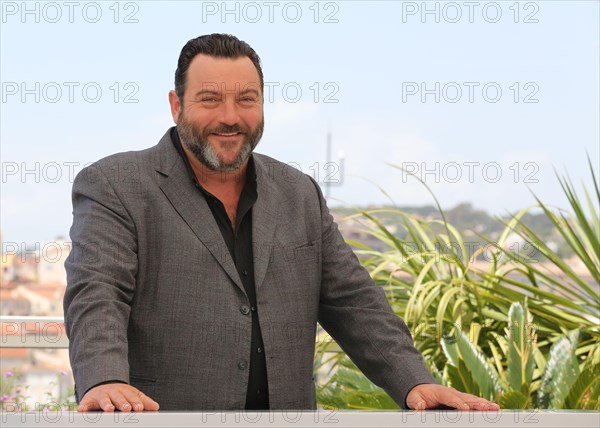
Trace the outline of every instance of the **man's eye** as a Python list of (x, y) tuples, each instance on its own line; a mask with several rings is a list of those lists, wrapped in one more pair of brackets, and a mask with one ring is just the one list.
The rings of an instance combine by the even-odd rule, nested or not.
[(208, 97), (206, 98), (202, 98), (201, 101), (205, 103), (214, 103), (218, 101), (219, 100), (215, 97)]
[(257, 101), (255, 97), (241, 97), (240, 100), (241, 102), (248, 103), (255, 103)]

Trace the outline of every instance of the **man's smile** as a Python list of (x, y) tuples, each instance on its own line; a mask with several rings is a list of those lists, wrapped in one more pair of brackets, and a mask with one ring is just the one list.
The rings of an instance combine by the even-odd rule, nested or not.
[(239, 132), (234, 132), (232, 133), (213, 133), (209, 134), (212, 135), (223, 141), (231, 141), (236, 140), (239, 136), (243, 136), (243, 133)]

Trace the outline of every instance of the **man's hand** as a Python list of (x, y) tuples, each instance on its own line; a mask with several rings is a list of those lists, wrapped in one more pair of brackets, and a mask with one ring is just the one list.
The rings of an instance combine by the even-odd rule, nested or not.
[(406, 403), (409, 408), (416, 410), (422, 410), (434, 408), (440, 406), (446, 406), (462, 410), (489, 410), (496, 411), (500, 409), (499, 405), (485, 399), (469, 394), (461, 392), (453, 388), (443, 386), (435, 384), (420, 384), (411, 389), (406, 398)]
[(129, 412), (133, 411), (138, 412), (146, 410), (149, 411), (157, 411), (160, 405), (142, 392), (133, 386), (123, 383), (110, 383), (96, 386), (87, 391), (78, 406), (78, 412), (84, 412), (94, 410), (102, 410), (106, 412), (111, 412), (118, 410), (125, 412)]

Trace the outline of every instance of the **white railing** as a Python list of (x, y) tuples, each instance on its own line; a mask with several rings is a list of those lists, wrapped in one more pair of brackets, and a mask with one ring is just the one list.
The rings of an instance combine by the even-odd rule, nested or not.
[(483, 412), (433, 411), (420, 412), (412, 411), (342, 411), (328, 410), (310, 411), (284, 410), (284, 411), (174, 412), (108, 413), (95, 412), (87, 413), (65, 412), (31, 412), (15, 413), (5, 412), (0, 414), (2, 427), (115, 427), (119, 426), (128, 427), (243, 427), (376, 427), (455, 428), (467, 427), (488, 428), (527, 427), (561, 428), (565, 427), (598, 428), (599, 412), (581, 411), (524, 410)]
[(64, 321), (63, 317), (34, 316), (0, 316), (0, 327), (2, 333), (0, 337), (0, 347), (7, 348), (68, 348), (69, 344), (64, 327)]

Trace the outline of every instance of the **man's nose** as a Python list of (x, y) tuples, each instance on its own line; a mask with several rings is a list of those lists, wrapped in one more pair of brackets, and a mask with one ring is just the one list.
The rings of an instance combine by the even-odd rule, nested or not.
[(220, 113), (219, 121), (224, 124), (229, 125), (233, 125), (239, 123), (239, 113), (238, 108), (237, 101), (235, 96), (228, 96), (222, 104), (221, 106)]

